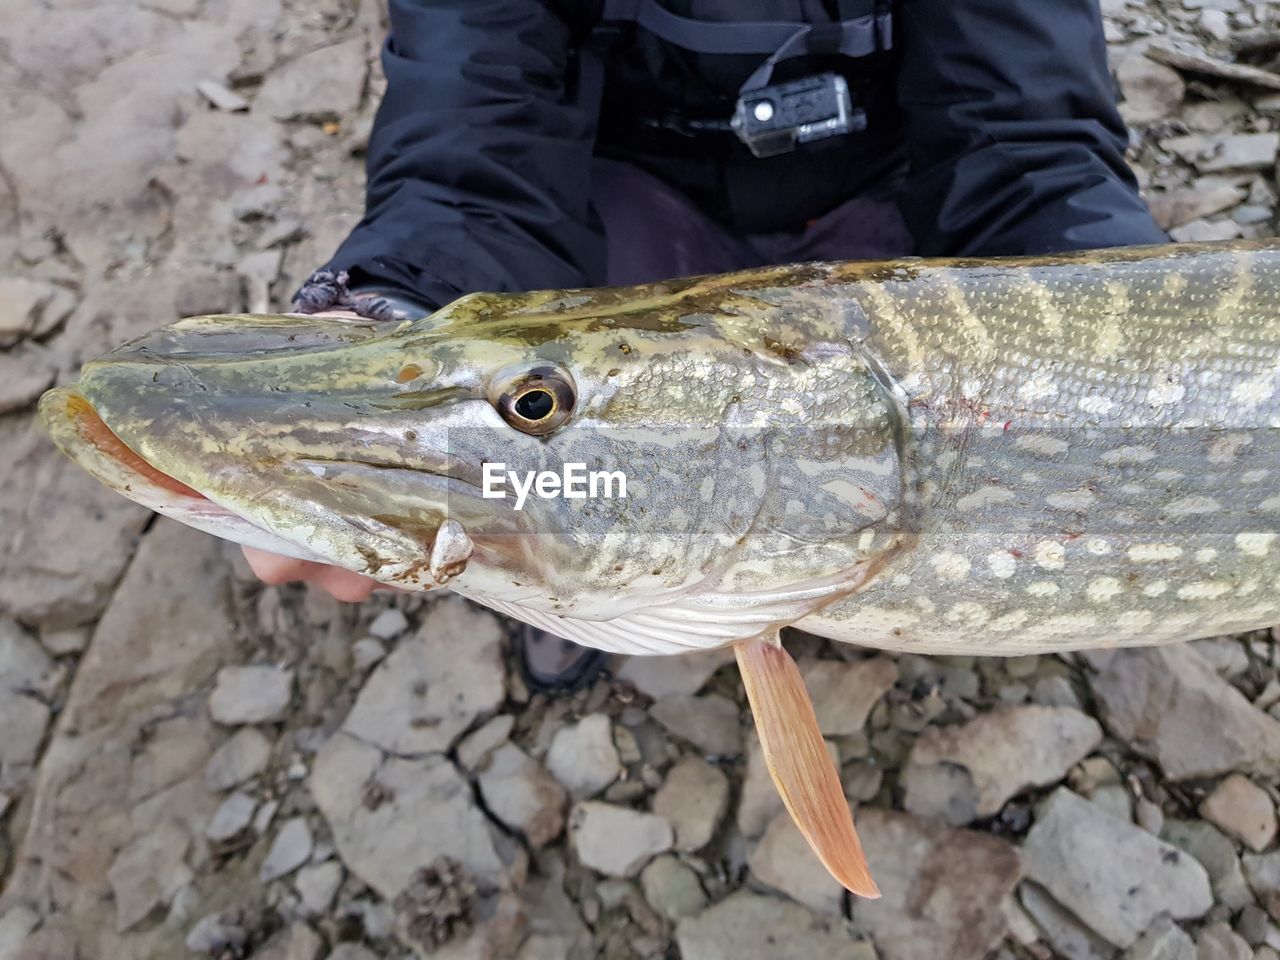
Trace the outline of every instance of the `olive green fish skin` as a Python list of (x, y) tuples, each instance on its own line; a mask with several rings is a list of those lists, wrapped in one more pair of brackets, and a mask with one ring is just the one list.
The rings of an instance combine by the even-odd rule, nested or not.
[[(446, 515), (462, 523), (476, 550), (449, 588), (593, 646), (630, 653), (666, 653), (733, 642), (785, 623), (848, 642), (924, 652), (1012, 654), (1112, 644), (1164, 642), (1271, 625), (1280, 613), (1280, 465), (1275, 428), (1280, 417), (1280, 247), (1261, 242), (1132, 249), (1033, 259), (807, 264), (632, 288), (467, 296), (422, 321), (392, 326), (298, 317), (212, 317), (182, 321), (87, 365), (78, 388), (122, 440), (163, 472), (205, 494), (241, 526), (201, 519), (202, 528), (356, 570), (402, 587), (436, 588), (424, 560)], [(520, 472), (575, 462), (627, 474), (627, 498), (489, 500), (480, 495), (482, 464), (497, 460)], [(571, 384), (577, 397), (570, 420), (546, 437), (529, 436), (505, 424), (493, 405), (513, 379), (549, 367)], [(107, 483), (124, 486), (60, 420), (60, 388), (41, 405), (59, 445)]]

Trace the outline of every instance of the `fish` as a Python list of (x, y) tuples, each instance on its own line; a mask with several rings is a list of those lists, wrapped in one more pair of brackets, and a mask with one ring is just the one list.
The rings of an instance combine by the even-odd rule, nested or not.
[(1125, 248), (1028, 257), (797, 264), (618, 288), (468, 294), (421, 320), (386, 321), (298, 314), (202, 316), (171, 323), (84, 365), (78, 382), (53, 388), (40, 400), (40, 418), (58, 446), (99, 481), (159, 513), (242, 544), (346, 568), (402, 590), (444, 589), (591, 647), (640, 656), (733, 646), (770, 771), (797, 826), (834, 877), (859, 896), (878, 895), (800, 675), (778, 638), (784, 626), (869, 648), (920, 653), (1007, 655), (1164, 643), (1266, 627), (1280, 618), (1280, 242), (1234, 242)]

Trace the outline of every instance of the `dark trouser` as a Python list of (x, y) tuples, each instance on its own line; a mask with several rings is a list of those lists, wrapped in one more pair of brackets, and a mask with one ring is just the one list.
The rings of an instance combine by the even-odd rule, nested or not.
[(608, 257), (607, 284), (624, 285), (692, 275), (718, 273), (767, 265), (818, 260), (884, 259), (911, 254), (911, 240), (895, 202), (858, 196), (810, 222), (800, 231), (738, 236), (703, 213), (682, 193), (642, 169), (619, 161), (598, 159), (593, 170), (592, 201), (604, 224)]

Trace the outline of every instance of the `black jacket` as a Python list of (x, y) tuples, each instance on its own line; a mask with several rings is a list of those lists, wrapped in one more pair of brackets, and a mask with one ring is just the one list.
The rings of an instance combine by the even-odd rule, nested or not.
[[(328, 266), (351, 271), (354, 284), (400, 290), (437, 307), (465, 293), (595, 285), (605, 273), (600, 229), (588, 202), (593, 153), (625, 157), (679, 185), (713, 216), (744, 231), (797, 227), (852, 194), (891, 183), (921, 255), (1001, 255), (1163, 242), (1123, 159), (1128, 134), (1116, 111), (1096, 0), (902, 0), (895, 4), (893, 50), (875, 60), (862, 92), (870, 119), (868, 132), (824, 151), (756, 161), (726, 134), (686, 150), (633, 142), (626, 119), (670, 110), (725, 115), (752, 64), (688, 54), (632, 27), (597, 55), (600, 0), (390, 0), (391, 30), (382, 58), (389, 85), (369, 143), (367, 213)], [(838, 9), (828, 0), (730, 0), (756, 19), (818, 19)], [(714, 0), (664, 0), (671, 9), (696, 15)]]

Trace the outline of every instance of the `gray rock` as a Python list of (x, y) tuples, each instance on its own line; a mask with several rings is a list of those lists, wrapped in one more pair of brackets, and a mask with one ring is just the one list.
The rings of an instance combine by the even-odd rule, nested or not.
[(249, 108), (249, 102), (222, 83), (212, 80), (203, 80), (196, 83), (196, 91), (213, 106), (218, 109), (231, 112), (243, 111)]
[(285, 822), (273, 842), (259, 872), (259, 881), (266, 883), (287, 875), (298, 869), (310, 858), (313, 847), (313, 835), (304, 817), (295, 817)]
[(229, 917), (218, 914), (211, 914), (204, 917), (193, 926), (186, 937), (185, 944), (192, 952), (216, 955), (223, 955), (237, 950), (245, 944), (248, 935), (244, 928)]
[(508, 741), (515, 722), (514, 716), (510, 714), (499, 714), (462, 739), (457, 746), (457, 756), (459, 764), (466, 770), (473, 772), (482, 766), (497, 748)]
[(1216, 674), (1200, 656), (1184, 645), (1118, 650), (1104, 669), (1090, 679), (1108, 727), (1140, 754), (1156, 760), (1170, 779), (1181, 780), (1241, 771), (1272, 777), (1280, 775), (1280, 723), (1258, 710), (1228, 682)]
[(1262, 852), (1277, 835), (1277, 822), (1275, 806), (1267, 792), (1242, 775), (1232, 774), (1223, 780), (1200, 804), (1199, 811), (1203, 816), (1240, 840), (1254, 852)]
[(479, 786), (487, 808), (506, 826), (524, 835), (533, 847), (541, 847), (555, 839), (563, 829), (568, 796), (565, 789), (540, 766), (513, 743), (507, 742), (496, 749), (479, 775)]
[(1123, 99), (1119, 109), (1126, 123), (1135, 126), (1141, 126), (1157, 122), (1176, 113), (1185, 96), (1186, 86), (1180, 75), (1169, 67), (1155, 62), (1139, 53), (1132, 53), (1122, 58), (1116, 66), (1116, 77)]
[[(1102, 741), (1102, 728), (1090, 717), (1072, 708), (1025, 705), (983, 714), (962, 725), (927, 728), (914, 745), (904, 776), (906, 809), (921, 815), (943, 814), (942, 819), (957, 825), (996, 814), (1007, 800), (1026, 789), (1056, 783)], [(957, 770), (967, 773), (972, 784), (953, 784), (961, 795), (973, 794), (974, 802), (971, 814), (965, 803), (938, 811), (937, 791), (921, 792), (921, 781), (913, 779), (913, 771), (940, 769), (953, 778)], [(933, 786), (937, 780), (925, 780)]]
[(1168, 230), (1231, 208), (1242, 202), (1245, 196), (1245, 190), (1227, 179), (1206, 177), (1197, 180), (1191, 186), (1175, 188), (1152, 196), (1148, 202), (1153, 217), (1161, 228)]
[(1275, 921), (1280, 922), (1280, 850), (1264, 854), (1245, 854), (1242, 860), (1243, 870), (1250, 886), (1261, 904)]
[(205, 836), (215, 843), (225, 842), (239, 835), (250, 826), (257, 808), (257, 802), (252, 796), (237, 792), (226, 798), (213, 815), (205, 828)]
[(1196, 960), (1254, 960), (1254, 952), (1246, 941), (1233, 932), (1225, 922), (1216, 922), (1208, 925), (1196, 935)]
[(59, 290), (56, 286), (45, 281), (10, 276), (0, 279), (0, 348), (11, 346), (20, 339), (34, 331), (43, 311), (54, 299)]
[(651, 715), (671, 733), (692, 743), (707, 754), (721, 756), (736, 756), (742, 752), (742, 735), (740, 715), (737, 705), (719, 694), (707, 694), (700, 696), (675, 695), (659, 701), (651, 708)]
[(40, 697), (53, 694), (51, 686), (56, 675), (55, 665), (38, 641), (31, 637), (12, 620), (0, 614), (0, 731), (0, 790), (16, 790), (26, 785), (30, 778), (51, 717), (51, 710)]
[[(1280, 75), (1257, 67), (1226, 61), (1209, 56), (1202, 51), (1191, 48), (1186, 45), (1175, 45), (1159, 41), (1154, 41), (1146, 46), (1145, 55), (1179, 69), (1272, 89), (1280, 89)], [(1208, 5), (1204, 0), (1190, 0), (1183, 4), (1188, 7), (1202, 7)], [(1226, 10), (1226, 0), (1212, 0)]]
[(252, 956), (252, 960), (317, 960), (323, 945), (321, 939), (312, 929), (302, 922), (294, 922), (288, 928), (277, 933)]
[(651, 858), (672, 849), (674, 838), (670, 824), (659, 816), (596, 801), (585, 801), (575, 805), (570, 815), (569, 830), (575, 852), (584, 866), (611, 877), (630, 877), (636, 875)]
[(1201, 11), (1198, 21), (1198, 25), (1201, 31), (1212, 38), (1220, 42), (1228, 41), (1232, 33), (1230, 23), (1226, 12), (1218, 9), (1206, 9)]
[(574, 799), (586, 799), (596, 795), (615, 780), (622, 773), (622, 764), (612, 736), (612, 723), (606, 714), (590, 714), (576, 724), (566, 726), (557, 731), (548, 750), (546, 761), (549, 771), (570, 793)]
[(734, 661), (735, 657), (731, 647), (722, 647), (713, 650), (676, 656), (634, 656), (626, 658), (617, 673), (618, 679), (632, 684), (637, 690), (656, 701), (671, 696), (696, 694), (719, 668)]
[(362, 672), (369, 669), (385, 658), (387, 651), (385, 646), (377, 639), (370, 637), (365, 637), (355, 641), (351, 648), (352, 664), (356, 670)]
[(409, 620), (401, 610), (393, 607), (384, 610), (371, 621), (367, 629), (370, 635), (380, 640), (387, 641), (395, 639), (405, 632), (410, 626)]
[[(394, 754), (420, 754), (448, 750), (477, 718), (497, 710), (505, 698), (505, 675), (501, 659), (502, 629), (493, 615), (454, 597), (433, 603), (414, 637), (402, 640), (396, 648), (369, 676), (343, 726), (344, 731)], [(468, 637), (467, 656), (458, 656), (457, 637)]]
[(41, 916), (25, 905), (18, 904), (8, 909), (0, 916), (0, 960), (15, 960), (28, 937), (40, 924)]
[(253, 110), (281, 120), (346, 120), (356, 113), (362, 99), (368, 70), (368, 55), (365, 40), (358, 39), (337, 44), (307, 53), (271, 72), (267, 78), (253, 105)]
[(701, 849), (711, 841), (727, 810), (730, 787), (728, 778), (722, 770), (696, 755), (684, 758), (669, 771), (665, 781), (654, 797), (653, 811), (671, 824), (675, 832), (676, 846), (679, 850), (693, 852)]
[(681, 920), (677, 926), (675, 936), (682, 960), (777, 960), (781, 957), (818, 958), (825, 960), (876, 960), (877, 953), (870, 943), (854, 939), (839, 919), (819, 920), (802, 906), (743, 890), (734, 893), (697, 916)]
[(1196, 946), (1192, 940), (1173, 920), (1166, 916), (1158, 917), (1136, 942), (1124, 953), (1124, 960), (1196, 960)]
[(326, 960), (380, 960), (380, 958), (369, 949), (359, 944), (351, 942), (339, 944), (326, 956)]
[(106, 874), (115, 900), (117, 932), (123, 932), (142, 922), (156, 909), (168, 906), (176, 895), (192, 881), (194, 875), (184, 860), (191, 841), (186, 832), (170, 822), (141, 834), (117, 854)]
[(22, 344), (5, 351), (0, 351), (0, 416), (31, 407), (44, 391), (54, 384), (57, 374), (57, 366), (50, 351), (38, 345)]
[(817, 858), (787, 812), (783, 811), (775, 816), (763, 836), (748, 857), (748, 865), (753, 876), (759, 881), (818, 913), (833, 916), (840, 916), (844, 897), (844, 890)]
[(1002, 905), (1022, 877), (1018, 851), (1005, 841), (992, 836), (931, 823), (908, 815), (874, 808), (860, 808), (856, 822), (873, 875), (883, 894), (879, 902), (853, 898), (854, 926), (871, 934), (881, 955), (888, 960), (980, 960), (1004, 938), (1009, 924)]
[(1232, 842), (1212, 825), (1201, 821), (1167, 820), (1161, 830), (1162, 838), (1185, 851), (1205, 868), (1209, 875), (1215, 899), (1233, 910), (1239, 909), (1253, 900), (1244, 876), (1241, 861)]
[(238, 725), (274, 722), (283, 718), (290, 704), (292, 693), (293, 671), (271, 665), (225, 666), (218, 672), (214, 689), (209, 698), (209, 713), (216, 722), (226, 725)]
[(343, 880), (343, 870), (341, 864), (334, 859), (325, 862), (304, 867), (299, 870), (294, 882), (302, 904), (306, 911), (311, 914), (323, 914), (328, 910)]
[(212, 791), (223, 791), (236, 787), (260, 773), (267, 767), (273, 745), (260, 731), (251, 727), (245, 727), (237, 731), (218, 748), (210, 758), (205, 769), (205, 783)]
[(492, 830), (482, 812), (476, 808), (470, 787), (446, 758), (435, 756), (412, 760), (384, 757), (377, 748), (339, 732), (317, 753), (310, 780), (311, 791), (332, 832), (341, 860), (357, 877), (392, 902), (418, 870), (445, 856), (455, 860), (476, 880), (497, 886), (503, 874)]
[(1241, 234), (1241, 227), (1235, 220), (1212, 221), (1204, 219), (1197, 219), (1168, 231), (1170, 238), (1179, 243), (1195, 243), (1220, 241), (1238, 238)]
[(1037, 884), (1027, 881), (1020, 885), (1019, 892), (1022, 905), (1056, 953), (1069, 960), (1110, 960), (1117, 955), (1117, 949), (1088, 928)]
[(1231, 170), (1264, 169), (1274, 164), (1280, 145), (1280, 134), (1271, 133), (1245, 134), (1191, 135), (1168, 138), (1160, 142), (1161, 147), (1194, 164), (1201, 173), (1210, 173)]
[(643, 870), (640, 877), (642, 889), (649, 904), (661, 915), (670, 921), (676, 922), (684, 918), (698, 915), (706, 907), (708, 900), (696, 873), (672, 855), (660, 855), (650, 862)]
[(824, 660), (804, 657), (798, 665), (813, 703), (822, 735), (833, 737), (854, 734), (862, 730), (872, 709), (897, 680), (898, 672), (895, 662), (885, 657), (873, 657), (862, 661)]
[(1158, 915), (1165, 913), (1179, 920), (1202, 916), (1213, 904), (1208, 875), (1198, 862), (1138, 827), (1113, 816), (1066, 788), (1059, 788), (1044, 804), (1023, 848), (1028, 875), (1098, 934), (1118, 947), (1129, 947)]

